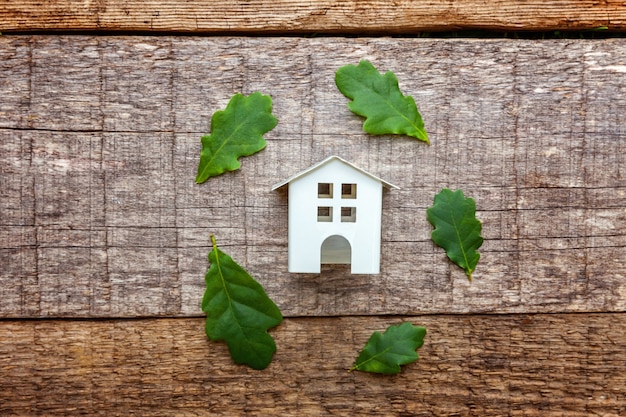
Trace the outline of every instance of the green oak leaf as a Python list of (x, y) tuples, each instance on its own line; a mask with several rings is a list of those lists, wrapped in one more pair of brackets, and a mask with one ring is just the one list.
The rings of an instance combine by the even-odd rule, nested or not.
[(393, 325), (388, 327), (384, 333), (374, 332), (361, 352), (350, 370), (356, 370), (376, 373), (391, 374), (396, 374), (400, 372), (400, 365), (404, 365), (416, 361), (419, 357), (416, 350), (423, 345), (426, 332), (426, 327), (414, 326), (410, 323), (406, 322), (399, 325)]
[(402, 94), (399, 88), (397, 79), (394, 73), (389, 71), (382, 76), (370, 62), (363, 60), (357, 66), (347, 65), (336, 70), (335, 81), (340, 92), (353, 101), (348, 103), (349, 109), (356, 114), (366, 118), (362, 128), (368, 133), (379, 135), (384, 134), (403, 134), (413, 137), (430, 144), (427, 132), (424, 127), (424, 123), (413, 98)]
[(472, 274), (481, 256), (476, 250), (484, 243), (481, 234), (482, 224), (475, 216), (476, 208), (475, 201), (471, 198), (465, 198), (462, 190), (452, 191), (448, 189), (442, 189), (440, 193), (435, 196), (433, 206), (427, 209), (427, 217), (429, 221), (435, 228), (432, 233), (432, 240), (439, 246), (445, 249), (449, 259), (464, 270), (469, 280), (472, 281)]
[(276, 346), (272, 337), (267, 333), (268, 329), (276, 326), (282, 322), (282, 315), (278, 308), (268, 296), (262, 286), (229, 256), (218, 249), (214, 236), (210, 237), (214, 248), (209, 254), (210, 267), (205, 277), (206, 289), (202, 302), (202, 310), (207, 314), (206, 323), (206, 333), (209, 339), (216, 341), (223, 340), (227, 343), (232, 359), (238, 364), (245, 364), (254, 369), (264, 369), (269, 365), (276, 350)]
[(227, 171), (233, 171), (240, 168), (239, 156), (249, 156), (263, 149), (267, 145), (262, 135), (273, 129), (277, 125), (277, 120), (272, 114), (272, 102), (271, 97), (255, 92), (248, 96), (240, 94), (235, 94), (230, 101), (225, 110), (215, 112), (211, 120), (211, 134), (201, 137), (202, 147), (196, 180), (198, 184), (205, 182), (210, 177), (219, 175)]

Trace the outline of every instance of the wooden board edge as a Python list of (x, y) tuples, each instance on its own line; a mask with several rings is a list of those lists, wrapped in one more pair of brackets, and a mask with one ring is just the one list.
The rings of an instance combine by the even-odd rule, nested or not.
[(412, 1), (406, 0), (387, 4), (373, 1), (353, 0), (341, 2), (261, 1), (245, 4), (231, 0), (217, 3), (209, 0), (190, 2), (179, 0), (160, 1), (110, 0), (95, 2), (76, 2), (66, 0), (44, 3), (31, 0), (16, 2), (0, 0), (0, 33), (26, 33), (58, 31), (88, 31), (197, 34), (297, 35), (312, 34), (339, 35), (393, 35), (448, 31), (475, 30), (518, 31), (591, 30), (600, 28), (610, 31), (626, 31), (626, 8), (618, 2), (567, 1), (561, 2), (529, 1), (522, 4), (511, 0), (486, 3), (475, 0), (465, 0), (454, 2), (440, 1)]
[[(178, 415), (291, 415), (309, 416), (325, 414), (342, 415), (506, 415), (551, 416), (620, 415), (626, 408), (626, 364), (625, 360), (626, 313), (605, 314), (469, 315), (310, 318), (288, 319), (271, 331), (279, 349), (267, 369), (258, 372), (232, 363), (224, 343), (207, 341), (201, 319), (82, 320), (52, 320), (0, 321), (0, 412), (4, 415), (100, 414), (105, 415), (163, 415), (173, 411)], [(372, 332), (406, 321), (427, 327), (428, 333), (418, 361), (403, 367), (401, 374), (389, 376), (347, 371)]]

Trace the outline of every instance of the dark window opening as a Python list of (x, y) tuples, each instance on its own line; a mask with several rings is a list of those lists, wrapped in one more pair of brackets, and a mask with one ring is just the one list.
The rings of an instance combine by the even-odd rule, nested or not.
[(332, 207), (324, 207), (320, 206), (317, 210), (317, 221), (320, 222), (332, 222)]
[(318, 198), (332, 198), (333, 196), (333, 184), (331, 183), (318, 183)]
[(356, 222), (356, 207), (342, 207), (341, 210), (341, 222)]
[(342, 198), (347, 199), (356, 199), (356, 184), (352, 184), (348, 183), (348, 184), (344, 183), (341, 187)]

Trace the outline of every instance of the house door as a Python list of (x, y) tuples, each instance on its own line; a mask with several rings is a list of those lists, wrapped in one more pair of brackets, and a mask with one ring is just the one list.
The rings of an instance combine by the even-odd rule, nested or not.
[(325, 239), (321, 246), (321, 264), (351, 264), (351, 247), (349, 241), (342, 236), (334, 235)]

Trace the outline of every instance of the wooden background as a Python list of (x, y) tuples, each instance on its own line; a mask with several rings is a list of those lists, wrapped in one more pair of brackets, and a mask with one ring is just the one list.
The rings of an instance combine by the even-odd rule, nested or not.
[[(0, 415), (254, 415), (618, 416), (626, 414), (626, 217), (626, 43), (621, 39), (590, 40), (426, 39), (411, 37), (330, 37), (326, 35), (414, 34), (426, 30), (487, 28), (508, 30), (623, 29), (626, 8), (615, 2), (498, 2), (488, 7), (475, 2), (399, 2), (393, 7), (377, 2), (223, 2), (219, 7), (211, 2), (12, 2), (0, 0), (0, 309)], [(384, 193), (381, 275), (349, 275), (349, 267), (325, 267), (320, 275), (287, 273), (287, 192), (271, 192), (271, 185), (334, 153), (401, 187)], [(264, 372), (233, 365), (223, 344), (206, 341), (200, 308), (211, 232), (220, 246), (264, 285), (287, 319), (271, 332), (279, 346), (273, 362)], [(336, 68), (364, 59), (398, 75), (401, 89), (415, 98), (431, 138), (432, 146), (404, 137), (372, 137), (361, 132), (362, 120), (350, 112), (333, 82)], [(267, 135), (267, 149), (242, 161), (242, 170), (194, 184), (202, 134), (210, 132), (210, 114), (224, 107), (235, 92), (271, 94), (279, 125)], [(476, 200), (485, 239), (473, 284), (432, 244), (425, 210), (441, 187), (460, 188)], [(404, 320), (429, 328), (419, 361), (392, 378), (346, 371), (371, 333)], [(81, 35), (37, 31), (82, 31)], [(319, 33), (314, 38), (285, 35)], [(208, 36), (172, 36), (186, 32)]]

